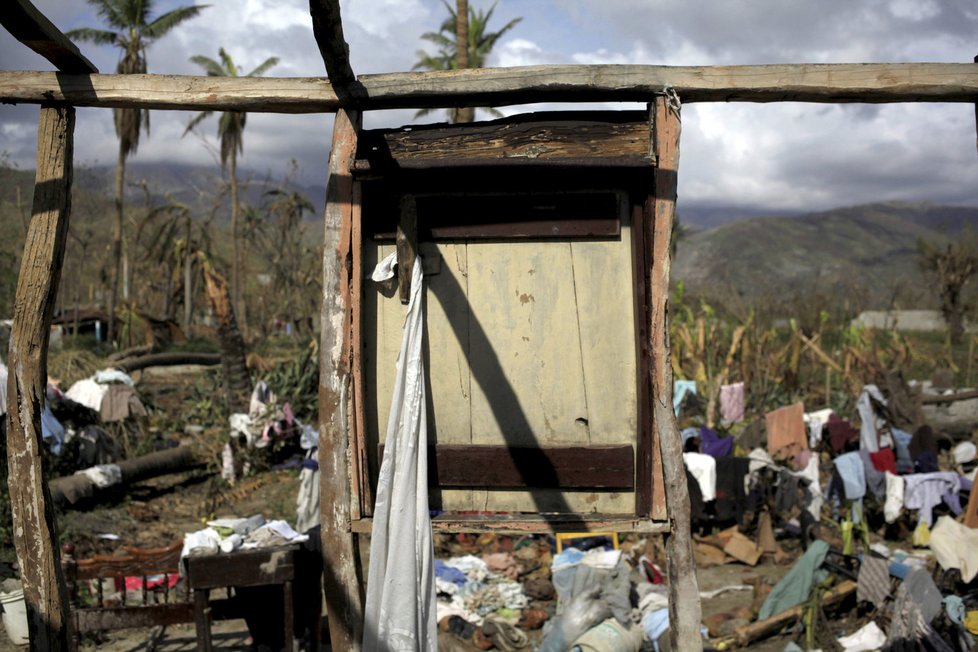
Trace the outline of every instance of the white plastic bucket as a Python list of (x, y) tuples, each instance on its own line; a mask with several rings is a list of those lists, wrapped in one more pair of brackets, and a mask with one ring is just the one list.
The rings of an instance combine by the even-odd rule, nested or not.
[(17, 590), (9, 593), (0, 592), (0, 602), (3, 606), (3, 623), (7, 634), (12, 643), (16, 645), (24, 645), (29, 643), (28, 622), (23, 590)]

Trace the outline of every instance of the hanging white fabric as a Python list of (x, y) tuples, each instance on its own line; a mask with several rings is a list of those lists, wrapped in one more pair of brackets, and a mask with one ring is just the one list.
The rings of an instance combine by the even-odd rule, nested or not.
[[(437, 635), (434, 566), (427, 484), (427, 442), (422, 341), (424, 317), (422, 308), (423, 280), (421, 258), (415, 258), (409, 303), (398, 360), (384, 454), (379, 476), (373, 520), (365, 610), (363, 652), (425, 652), (437, 649)], [(393, 276), (393, 254), (379, 264), (373, 275), (374, 280), (379, 281)]]

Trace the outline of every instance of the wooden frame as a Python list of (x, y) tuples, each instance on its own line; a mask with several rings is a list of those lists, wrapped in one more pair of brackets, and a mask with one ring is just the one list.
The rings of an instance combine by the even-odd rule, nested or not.
[[(473, 191), (472, 178), (485, 175), (508, 188), (497, 196), (512, 203), (533, 195), (555, 196), (569, 188), (595, 188), (598, 195), (617, 188), (624, 210), (631, 215), (632, 252), (629, 256), (633, 273), (638, 402), (635, 465), (620, 458), (614, 463), (621, 473), (626, 463), (630, 480), (612, 484), (636, 490), (635, 513), (624, 515), (580, 514), (498, 514), (478, 516), (447, 513), (434, 518), (433, 527), (440, 531), (558, 531), (588, 529), (655, 532), (667, 530), (663, 482), (653, 482), (653, 474), (663, 477), (649, 417), (652, 411), (648, 370), (666, 358), (653, 358), (645, 337), (651, 313), (647, 266), (654, 261), (647, 227), (654, 222), (652, 195), (655, 172), (649, 114), (640, 112), (571, 112), (558, 115), (541, 114), (463, 126), (413, 127), (409, 130), (380, 130), (359, 134), (352, 170), (355, 188), (360, 188), (360, 211), (350, 211), (351, 230), (390, 240), (397, 225), (373, 223), (378, 210), (376, 196), (387, 195), (386, 214), (396, 215), (396, 195), (409, 192), (419, 204), (444, 197), (469, 197)], [(557, 470), (571, 460), (581, 462), (580, 449), (566, 448), (521, 449), (500, 447), (438, 446), (431, 450), (433, 479), (448, 487), (475, 486), (455, 471), (477, 459), (494, 459), (501, 475), (483, 480), (479, 487), (523, 486), (521, 459), (547, 459)], [(353, 510), (363, 517), (350, 519), (352, 532), (369, 532), (372, 504), (360, 493), (371, 486), (365, 458), (364, 419), (359, 409), (350, 441)], [(545, 233), (520, 223), (498, 225), (421, 227), (423, 232), (434, 239), (540, 237)], [(351, 292), (354, 328), (353, 366), (354, 404), (363, 406), (361, 289)], [(589, 475), (582, 464), (578, 482), (560, 486), (559, 471), (539, 486), (607, 487), (608, 479), (599, 468)], [(591, 219), (583, 230), (565, 232), (558, 237), (617, 237), (619, 228)], [(356, 267), (362, 254), (359, 246), (351, 252)], [(539, 223), (554, 229), (552, 218)], [(654, 327), (661, 332), (665, 322)]]

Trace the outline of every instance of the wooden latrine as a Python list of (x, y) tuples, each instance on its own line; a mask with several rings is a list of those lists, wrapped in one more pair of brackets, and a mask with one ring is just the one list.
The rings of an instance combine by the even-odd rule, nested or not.
[[(666, 516), (661, 474), (652, 471), (657, 442), (652, 427), (648, 369), (662, 361), (645, 345), (649, 328), (649, 268), (655, 165), (649, 112), (527, 114), (488, 123), (365, 131), (359, 135), (351, 172), (353, 196), (360, 197), (351, 214), (353, 403), (356, 407), (351, 438), (354, 529), (367, 527), (392, 392), (392, 370), (400, 347), (406, 291), (416, 251), (424, 265), (429, 480), (435, 528), (524, 530), (594, 528), (635, 531), (659, 529)], [(371, 269), (391, 252), (398, 252), (398, 283), (370, 282)]]

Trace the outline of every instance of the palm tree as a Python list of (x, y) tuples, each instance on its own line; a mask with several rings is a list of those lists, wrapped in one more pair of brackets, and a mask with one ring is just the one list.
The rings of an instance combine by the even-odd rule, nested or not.
[[(147, 48), (182, 22), (197, 15), (205, 6), (180, 7), (152, 19), (154, 0), (87, 0), (110, 29), (82, 28), (69, 31), (67, 36), (101, 45), (112, 45), (121, 49), (116, 71), (121, 74), (138, 74), (147, 72)], [(109, 341), (113, 341), (115, 328), (115, 310), (121, 274), (124, 212), (123, 197), (126, 159), (137, 151), (142, 128), (149, 132), (149, 111), (144, 109), (113, 109), (116, 132), (120, 142), (115, 181), (115, 205), (116, 213), (113, 234), (113, 255), (115, 263), (109, 309)]]
[[(474, 68), (484, 68), (489, 55), (499, 39), (521, 21), (521, 16), (512, 20), (495, 33), (486, 31), (496, 6), (494, 3), (487, 12), (468, 6), (467, 0), (458, 1), (455, 9), (444, 0), (442, 1), (449, 15), (441, 24), (438, 32), (427, 32), (420, 37), (431, 42), (437, 47), (436, 54), (431, 54), (423, 50), (417, 52), (418, 59), (412, 70), (452, 70), (469, 67)], [(451, 122), (471, 122), (474, 118), (474, 110), (463, 108), (456, 108), (448, 110)], [(468, 47), (463, 51), (458, 46), (460, 35), (464, 40), (467, 31)], [(464, 16), (467, 8), (468, 15), (467, 30), (465, 28), (466, 19), (458, 20), (459, 15)], [(428, 108), (417, 113), (416, 117), (431, 113)], [(489, 107), (488, 111), (495, 116), (502, 116), (499, 112)]]
[[(232, 250), (231, 285), (232, 306), (237, 313), (242, 329), (246, 331), (245, 320), (245, 312), (241, 297), (241, 272), (239, 220), (240, 208), (236, 170), (236, 161), (237, 153), (243, 151), (243, 135), (246, 119), (246, 112), (229, 111), (222, 113), (218, 125), (218, 134), (220, 141), (220, 152), (222, 168), (228, 172), (231, 189), (231, 216)], [(200, 66), (208, 76), (223, 77), (238, 77), (240, 70), (231, 57), (224, 49), (220, 47), (219, 52), (220, 62), (202, 55), (193, 56), (190, 60)], [(278, 57), (270, 57), (246, 75), (250, 77), (262, 75), (279, 62)], [(184, 135), (192, 130), (205, 119), (212, 115), (213, 111), (205, 111), (194, 117), (186, 127)]]

